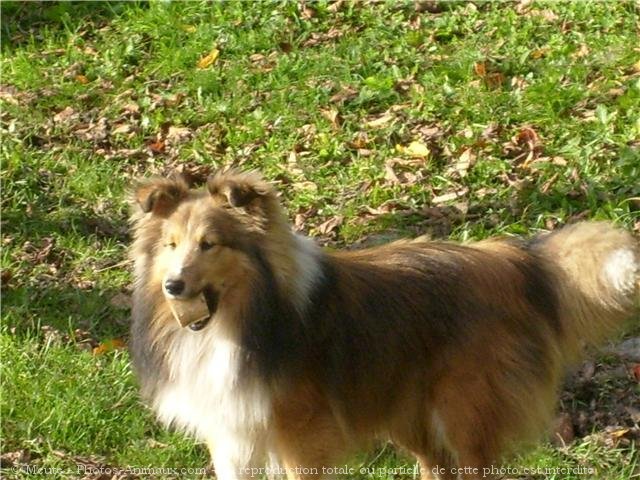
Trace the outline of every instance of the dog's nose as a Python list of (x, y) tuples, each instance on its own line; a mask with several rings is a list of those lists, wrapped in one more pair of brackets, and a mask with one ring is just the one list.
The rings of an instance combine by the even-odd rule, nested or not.
[(165, 281), (164, 287), (167, 292), (172, 295), (180, 295), (184, 291), (185, 287), (185, 282), (181, 280), (170, 279)]

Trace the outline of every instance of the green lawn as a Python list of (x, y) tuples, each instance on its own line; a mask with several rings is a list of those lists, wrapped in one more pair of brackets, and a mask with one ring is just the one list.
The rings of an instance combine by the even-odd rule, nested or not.
[[(28, 3), (2, 1), (1, 157), (2, 161), (2, 401), (2, 453), (14, 452), (1, 471), (6, 478), (38, 478), (38, 474), (15, 472), (10, 465), (76, 471), (77, 464), (107, 467), (201, 468), (209, 461), (204, 447), (160, 427), (138, 399), (126, 349), (108, 347), (127, 341), (131, 271), (125, 257), (128, 243), (126, 193), (134, 178), (180, 169), (199, 181), (214, 169), (231, 164), (258, 169), (278, 184), (295, 227), (334, 247), (354, 243), (369, 244), (404, 235), (428, 234), (435, 238), (476, 239), (498, 234), (528, 234), (581, 218), (610, 219), (638, 233), (640, 229), (640, 7), (637, 2), (431, 3), (308, 2), (306, 6), (291, 2)], [(552, 472), (529, 477), (521, 473), (507, 478), (622, 480), (640, 476), (640, 463), (634, 442), (632, 413), (577, 420), (577, 412), (615, 411), (614, 398), (640, 396), (637, 382), (621, 377), (593, 384), (588, 396), (563, 393), (563, 407), (580, 426), (575, 442), (559, 449), (548, 444), (510, 463), (513, 467), (593, 467), (595, 475)], [(354, 461), (367, 471), (354, 478), (413, 478), (393, 471), (413, 464), (388, 446)], [(595, 362), (596, 372), (620, 369), (620, 360), (604, 357)], [(69, 478), (68, 472), (50, 478)]]

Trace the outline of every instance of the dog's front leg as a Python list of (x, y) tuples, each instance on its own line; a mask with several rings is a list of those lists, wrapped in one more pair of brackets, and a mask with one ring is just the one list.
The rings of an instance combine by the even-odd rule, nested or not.
[(217, 480), (234, 480), (257, 479), (262, 478), (267, 472), (265, 467), (266, 459), (264, 438), (260, 436), (252, 437), (244, 437), (232, 434), (217, 435), (213, 440), (207, 441)]

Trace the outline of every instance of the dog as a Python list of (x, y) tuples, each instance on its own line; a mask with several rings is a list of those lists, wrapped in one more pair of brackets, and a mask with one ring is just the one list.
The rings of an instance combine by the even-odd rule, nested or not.
[[(493, 239), (467, 244), (433, 242), (418, 238), (361, 250), (326, 251), (292, 230), (274, 188), (257, 173), (226, 170), (209, 177), (205, 189), (192, 189), (180, 178), (157, 178), (141, 182), (132, 194), (134, 288), (130, 350), (141, 393), (162, 422), (188, 432), (208, 445), (217, 477), (224, 480), (258, 477), (260, 473), (284, 473), (289, 479), (332, 478), (340, 462), (377, 441), (389, 440), (418, 459), (423, 478), (483, 478), (492, 466), (519, 445), (539, 438), (550, 421), (566, 368), (580, 359), (585, 346), (601, 343), (636, 315), (640, 273), (640, 247), (632, 235), (605, 222), (580, 222), (530, 239)], [(167, 298), (187, 299), (204, 294), (210, 317), (189, 327), (181, 327), (172, 316)]]

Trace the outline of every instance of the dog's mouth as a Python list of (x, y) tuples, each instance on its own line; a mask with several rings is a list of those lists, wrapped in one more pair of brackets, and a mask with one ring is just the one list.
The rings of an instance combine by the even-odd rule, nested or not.
[(202, 291), (209, 310), (210, 315), (206, 318), (202, 320), (195, 322), (191, 323), (188, 327), (193, 331), (199, 331), (203, 329), (208, 325), (215, 313), (217, 309), (219, 298), (218, 293), (210, 286), (206, 286)]

